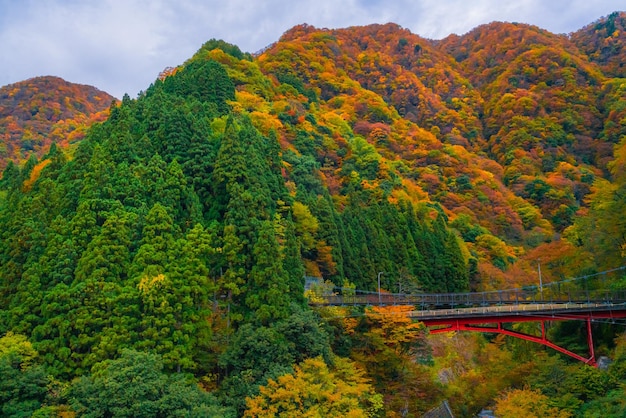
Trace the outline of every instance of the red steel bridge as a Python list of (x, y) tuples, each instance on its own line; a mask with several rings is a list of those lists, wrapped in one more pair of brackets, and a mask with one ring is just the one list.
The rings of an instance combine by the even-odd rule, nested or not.
[[(594, 349), (592, 326), (594, 322), (612, 322), (626, 318), (626, 290), (618, 291), (596, 290), (562, 290), (560, 286), (550, 286), (545, 289), (532, 288), (527, 290), (517, 289), (489, 292), (432, 294), (401, 294), (349, 291), (341, 295), (335, 294), (324, 296), (316, 302), (310, 302), (311, 306), (381, 306), (408, 305), (416, 308), (408, 314), (427, 326), (432, 334), (460, 331), (466, 331), (501, 334), (534, 342), (551, 348), (592, 366), (597, 366)], [(573, 320), (586, 322), (586, 336), (589, 352), (587, 357), (577, 354), (548, 340), (546, 332), (546, 322)], [(522, 322), (537, 322), (541, 324), (540, 335), (533, 335), (506, 328), (505, 324), (518, 323)]]

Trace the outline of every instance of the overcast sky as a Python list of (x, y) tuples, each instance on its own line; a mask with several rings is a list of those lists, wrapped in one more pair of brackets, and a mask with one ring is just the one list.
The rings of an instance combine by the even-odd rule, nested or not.
[(145, 90), (165, 67), (179, 65), (194, 54), (205, 41), (215, 37), (237, 45), (245, 52), (254, 52), (278, 40), (282, 33), (297, 24), (306, 23), (322, 28), (339, 28), (358, 25), (394, 22), (426, 38), (439, 39), (453, 33), (462, 34), (481, 24), (496, 21), (513, 21), (533, 24), (555, 33), (570, 33), (614, 11), (626, 9), (623, 0), (377, 0), (59, 0), (0, 0), (0, 86), (42, 75), (56, 75), (73, 82), (93, 85), (119, 98), (126, 92), (134, 99), (141, 90)]

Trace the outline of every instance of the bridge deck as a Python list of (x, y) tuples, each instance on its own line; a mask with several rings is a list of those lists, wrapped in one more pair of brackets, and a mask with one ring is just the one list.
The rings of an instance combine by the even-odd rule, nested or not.
[(420, 310), (410, 312), (409, 316), (430, 325), (445, 324), (456, 319), (469, 323), (493, 322), (495, 319), (499, 322), (522, 322), (535, 321), (541, 318), (545, 319), (562, 320), (593, 319), (622, 318), (626, 317), (626, 303), (598, 303), (594, 302), (572, 303), (544, 303), (461, 308), (448, 309)]

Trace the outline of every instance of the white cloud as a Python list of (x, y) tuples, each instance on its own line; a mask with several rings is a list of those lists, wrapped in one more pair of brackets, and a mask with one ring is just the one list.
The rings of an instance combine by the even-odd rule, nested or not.
[(452, 33), (462, 34), (481, 24), (497, 20), (531, 23), (557, 33), (571, 32), (617, 9), (615, 0), (519, 0), (515, 2), (503, 2), (499, 0), (345, 0), (269, 0), (265, 1), (235, 0), (226, 1), (206, 0), (26, 0), (0, 0), (0, 86), (38, 75), (58, 75), (69, 81), (94, 85), (119, 97), (127, 91), (132, 97), (149, 85), (163, 68), (183, 63), (206, 41), (212, 38), (222, 39), (237, 45), (244, 51), (254, 52), (277, 40), (283, 33), (296, 24), (307, 23), (319, 27), (335, 28), (374, 23), (394, 22), (422, 36), (437, 39)]

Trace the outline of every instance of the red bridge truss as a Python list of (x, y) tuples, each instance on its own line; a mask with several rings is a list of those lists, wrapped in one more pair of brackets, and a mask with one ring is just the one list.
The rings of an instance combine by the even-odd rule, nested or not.
[[(439, 310), (417, 311), (412, 312), (411, 316), (424, 323), (430, 330), (431, 334), (460, 331), (466, 331), (501, 334), (525, 340), (544, 345), (592, 366), (596, 366), (592, 327), (594, 321), (602, 321), (626, 318), (626, 304), (590, 303), (547, 303), (545, 304), (513, 305), (478, 308), (466, 308)], [(546, 322), (557, 321), (568, 321), (571, 320), (586, 321), (586, 333), (589, 356), (585, 357), (571, 351), (548, 340), (546, 333)], [(537, 336), (505, 328), (504, 323), (541, 322), (541, 335)]]

